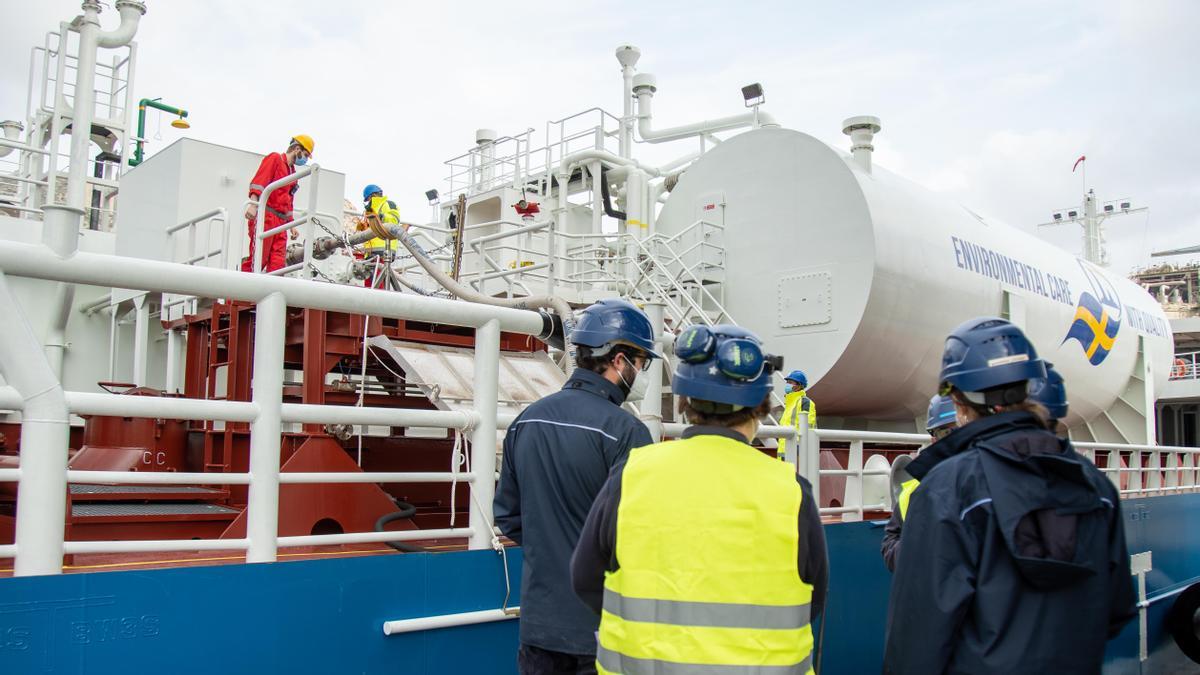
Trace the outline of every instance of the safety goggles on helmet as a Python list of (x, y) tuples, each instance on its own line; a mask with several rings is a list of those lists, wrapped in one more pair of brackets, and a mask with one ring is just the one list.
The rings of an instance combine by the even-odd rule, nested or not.
[(713, 359), (715, 354), (716, 368), (728, 378), (738, 381), (751, 381), (760, 377), (764, 372), (770, 374), (782, 369), (784, 357), (762, 353), (761, 347), (756, 341), (746, 338), (734, 338), (724, 339), (718, 348), (716, 335), (705, 325), (693, 325), (684, 330), (676, 340), (675, 353), (680, 359), (688, 363), (697, 364)]

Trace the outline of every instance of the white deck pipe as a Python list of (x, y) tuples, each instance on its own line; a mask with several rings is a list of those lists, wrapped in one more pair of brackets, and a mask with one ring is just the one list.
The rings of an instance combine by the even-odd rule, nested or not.
[(703, 121), (691, 124), (657, 130), (652, 128), (652, 100), (657, 88), (655, 76), (648, 73), (642, 73), (633, 78), (633, 91), (638, 103), (638, 132), (643, 141), (654, 143), (666, 142), (745, 127), (770, 126), (777, 125), (773, 117), (762, 111), (753, 111), (737, 115)]
[(13, 295), (4, 274), (0, 271), (0, 316), (6, 317), (0, 323), (0, 369), (6, 381), (19, 392), (23, 400), (21, 435), (20, 475), (15, 530), (16, 558), (13, 572), (17, 576), (60, 574), (65, 533), (69, 415), (62, 386), (51, 370), (23, 310)]
[(85, 252), (77, 253), (71, 260), (63, 260), (39, 245), (0, 241), (0, 269), (16, 276), (131, 289), (258, 302), (274, 292), (285, 293), (290, 307), (324, 309), (463, 326), (477, 327), (493, 319), (500, 320), (502, 330), (529, 335), (538, 335), (543, 329), (542, 317), (535, 312), (407, 294), (380, 293), (361, 287), (316, 283), (300, 279), (247, 274), (242, 272)]
[(513, 607), (507, 612), (500, 609), (484, 610), (454, 614), (386, 621), (383, 625), (383, 631), (385, 635), (391, 635), (450, 627), (470, 625), (489, 622), (501, 621), (519, 618), (519, 607)]
[(94, 0), (85, 0), (82, 4), (84, 14), (79, 28), (80, 38), (72, 116), (72, 131), (66, 201), (66, 205), (82, 209), (88, 207), (86, 190), (88, 160), (95, 103), (95, 80), (98, 48), (116, 48), (128, 44), (135, 35), (140, 19), (146, 10), (145, 5), (137, 0), (118, 0), (115, 5), (121, 16), (121, 23), (115, 31), (101, 32), (99, 18), (101, 5)]

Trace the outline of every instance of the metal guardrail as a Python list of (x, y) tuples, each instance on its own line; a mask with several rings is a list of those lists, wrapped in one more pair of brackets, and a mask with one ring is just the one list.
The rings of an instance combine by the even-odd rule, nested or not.
[[(313, 242), (313, 231), (317, 209), (318, 189), (320, 173), (320, 166), (316, 163), (310, 163), (295, 170), (290, 174), (267, 185), (261, 192), (256, 202), (257, 210), (255, 221), (255, 238), (256, 244), (252, 262), (252, 268), (255, 274), (262, 274), (264, 244), (267, 238), (303, 227), (301, 237), (304, 242)], [(308, 185), (309, 207), (303, 216), (297, 217), (290, 213), (292, 219), (268, 230), (264, 230), (269, 198), (276, 190), (292, 185), (308, 175), (312, 177)], [(304, 257), (301, 262), (272, 271), (268, 274), (282, 276), (299, 269), (310, 270), (312, 262), (312, 244), (306, 244), (304, 248)]]
[[(152, 473), (56, 471), (54, 463), (38, 462), (0, 473), (0, 481), (19, 481), (16, 544), (0, 547), (0, 556), (16, 556), (16, 575), (60, 573), (63, 553), (225, 549), (245, 549), (247, 562), (275, 561), (279, 546), (318, 545), (431, 538), (463, 538), (471, 548), (490, 548), (494, 539), (491, 514), (479, 505), (490, 505), (494, 491), (497, 409), (487, 405), (473, 413), (284, 404), (282, 400), (285, 313), (288, 306), (350, 312), (475, 328), (475, 387), (479, 400), (497, 400), (500, 330), (532, 335), (541, 331), (541, 317), (531, 312), (287, 278), (81, 252), (65, 261), (41, 245), (0, 242), (0, 292), (12, 299), (4, 275), (204, 297), (219, 297), (256, 304), (253, 401), (239, 402), (64, 392), (66, 412), (250, 422), (250, 464), (248, 474), (173, 474), (151, 478)], [(470, 472), (367, 474), (372, 482), (463, 480), (470, 485), (473, 495), (468, 527), (405, 532), (357, 533), (288, 537), (278, 535), (279, 485), (294, 482), (330, 482), (370, 480), (338, 474), (281, 474), (280, 469), (280, 431), (282, 422), (434, 426), (471, 433)], [(69, 481), (82, 480), (119, 483), (142, 480), (186, 484), (208, 484), (245, 481), (249, 488), (246, 538), (238, 540), (122, 541), (77, 542), (64, 540), (63, 503)], [(0, 346), (0, 362), (17, 352), (5, 343)], [(67, 452), (66, 446), (38, 448), (45, 453)], [(6, 407), (20, 409), (10, 390)], [(46, 420), (24, 419), (22, 425), (44, 425)], [(47, 392), (22, 392), (29, 401)], [(31, 328), (25, 325), (29, 340), (36, 343)], [(11, 340), (20, 330), (4, 333)]]
[(1200, 352), (1176, 353), (1169, 376), (1169, 380), (1193, 380), (1200, 379)]

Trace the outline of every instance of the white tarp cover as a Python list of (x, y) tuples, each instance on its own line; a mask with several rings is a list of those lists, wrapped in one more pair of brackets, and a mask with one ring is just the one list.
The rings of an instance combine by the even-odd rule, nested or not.
[[(448, 410), (474, 409), (474, 349), (395, 341), (383, 336), (376, 336), (369, 340), (376, 357), (387, 360), (387, 356), (403, 369), (409, 383), (420, 388), (439, 409)], [(545, 352), (502, 352), (500, 356), (499, 381), (499, 413), (517, 413), (530, 403), (561, 389), (565, 381), (565, 375)]]

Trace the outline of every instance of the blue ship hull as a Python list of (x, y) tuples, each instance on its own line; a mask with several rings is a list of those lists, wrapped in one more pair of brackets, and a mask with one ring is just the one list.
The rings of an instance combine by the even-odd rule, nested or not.
[[(498, 608), (506, 592), (501, 558), (490, 550), (458, 553), (393, 555), (315, 561), (79, 574), (0, 580), (0, 673), (45, 673), (91, 675), (142, 673), (204, 674), (221, 673), (516, 673), (517, 624), (514, 620), (384, 637), (383, 621)], [(1154, 570), (1148, 574), (1148, 660), (1140, 663), (1137, 621), (1107, 646), (1105, 673), (1193, 673), (1200, 669), (1178, 650), (1163, 624), (1174, 597), (1169, 593), (1200, 580), (1200, 493), (1124, 500), (1130, 552), (1153, 550)], [(832, 572), (830, 598), (821, 636), (822, 674), (851, 674), (880, 672), (889, 577), (877, 553), (883, 523), (852, 523), (827, 526)], [(519, 585), (520, 551), (508, 553), (511, 579)], [(519, 604), (519, 588), (514, 588), (513, 604)]]

